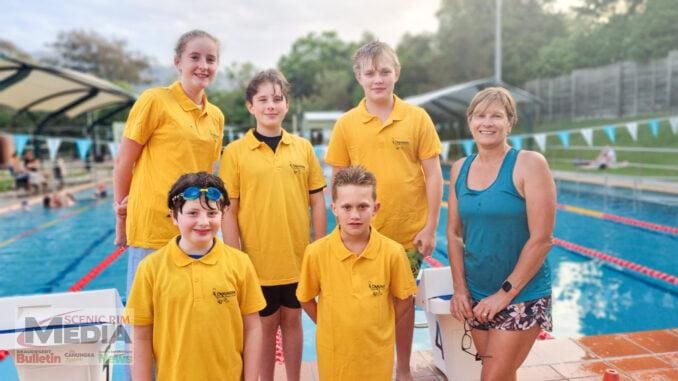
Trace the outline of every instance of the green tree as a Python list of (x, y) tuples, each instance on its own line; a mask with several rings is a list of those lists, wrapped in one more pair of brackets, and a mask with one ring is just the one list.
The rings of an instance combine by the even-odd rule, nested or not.
[(4, 53), (12, 57), (24, 60), (28, 60), (28, 61), (32, 60), (32, 56), (26, 52), (17, 47), (13, 42), (0, 38), (0, 52)]
[(145, 72), (149, 67), (149, 58), (138, 52), (133, 52), (128, 50), (126, 41), (121, 39), (107, 39), (93, 31), (74, 30), (58, 33), (55, 41), (49, 45), (51, 49), (51, 53), (44, 61), (50, 64), (89, 73), (114, 82), (132, 84), (140, 84), (147, 83), (149, 79), (145, 77)]
[(439, 87), (435, 82), (433, 65), (435, 58), (434, 35), (430, 33), (414, 34), (406, 33), (398, 44), (397, 51), (401, 66), (401, 72), (399, 80), (397, 84), (397, 93), (401, 96), (408, 96), (417, 94), (432, 90)]
[[(435, 36), (435, 57), (432, 64), (435, 69), (435, 81), (442, 86), (494, 75), (495, 18), (496, 12), (494, 0), (443, 0), (438, 14), (439, 28)], [(564, 16), (546, 11), (553, 0), (515, 0), (509, 2), (505, 0), (502, 13), (503, 80), (509, 83), (518, 84), (530, 78), (532, 73), (528, 69), (538, 57), (539, 49), (548, 44), (555, 38), (566, 35)]]
[[(311, 33), (296, 40), (293, 44), (289, 53), (281, 57), (278, 63), (278, 68), (283, 72), (290, 82), (292, 87), (292, 94), (298, 107), (303, 107), (307, 101), (313, 101), (308, 104), (318, 108), (340, 108), (353, 103), (351, 84), (356, 81), (347, 81), (348, 77), (352, 78), (351, 59), (355, 44), (347, 43), (341, 40), (335, 31), (324, 31), (319, 34)], [(323, 100), (325, 92), (331, 93), (332, 100)], [(329, 80), (339, 80), (339, 83), (333, 83)], [(347, 74), (337, 74), (342, 72)]]

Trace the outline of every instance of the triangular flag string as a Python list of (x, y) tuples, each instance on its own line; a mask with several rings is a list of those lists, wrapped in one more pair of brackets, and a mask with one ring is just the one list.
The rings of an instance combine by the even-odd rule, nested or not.
[(522, 145), (523, 137), (521, 136), (510, 136), (509, 139), (512, 147), (518, 150), (522, 149)]
[(441, 142), (442, 147), (441, 148), (441, 153), (442, 161), (445, 162), (447, 161), (449, 157), (449, 153), (450, 143), (449, 141), (445, 141)]
[(569, 148), (569, 144), (570, 146), (569, 140), (570, 136), (568, 131), (562, 131), (558, 133), (558, 137), (560, 138), (562, 144), (565, 148)]
[(59, 147), (61, 143), (61, 138), (56, 137), (58, 138), (47, 138), (46, 140), (48, 148), (50, 159), (50, 160), (55, 162)]
[(655, 119), (656, 120), (653, 120), (649, 121), (649, 126), (653, 137), (657, 138), (659, 134), (660, 125), (659, 121)]
[(592, 146), (593, 144), (593, 130), (590, 128), (585, 128), (587, 129), (582, 129), (580, 132), (585, 141), (586, 141), (587, 145)]
[(678, 117), (671, 117), (669, 120), (671, 127), (672, 133), (674, 134), (678, 134)]
[(114, 142), (108, 142), (107, 145), (112, 158), (116, 159), (118, 150), (119, 144), (120, 143)]
[(546, 151), (546, 134), (542, 133), (539, 133), (532, 136), (532, 137), (541, 151), (544, 152)]
[(473, 152), (473, 149), (474, 141), (470, 139), (468, 139), (461, 142), (466, 156), (470, 156)]
[(604, 131), (607, 136), (613, 145), (614, 144), (616, 143), (616, 129), (617, 127), (613, 125), (609, 125), (609, 126), (604, 127)]
[(628, 122), (630, 123), (626, 123), (626, 127), (633, 140), (636, 141), (637, 139), (638, 123), (636, 122)]
[(22, 156), (27, 143), (30, 137), (27, 135), (22, 135), (18, 134), (13, 136), (14, 138), (15, 150), (18, 157)]
[(77, 139), (76, 142), (76, 146), (81, 160), (85, 161), (88, 152), (93, 142), (89, 139)]

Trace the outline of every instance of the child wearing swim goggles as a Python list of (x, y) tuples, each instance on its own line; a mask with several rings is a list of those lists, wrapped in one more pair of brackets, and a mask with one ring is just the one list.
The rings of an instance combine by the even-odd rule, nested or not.
[[(156, 359), (156, 379), (173, 379), (187, 369), (191, 369), (191, 379), (256, 380), (259, 374), (261, 351), (261, 324), (258, 312), (266, 305), (254, 267), (246, 254), (223, 243), (216, 235), (221, 226), (222, 213), (229, 204), (229, 197), (221, 179), (205, 172), (182, 175), (172, 187), (167, 198), (172, 220), (181, 232), (162, 248), (144, 258), (139, 265), (124, 313), (134, 327), (132, 379), (151, 379), (151, 358)], [(182, 356), (174, 356), (175, 348), (183, 348)], [(211, 323), (210, 330), (204, 330), (203, 322)]]

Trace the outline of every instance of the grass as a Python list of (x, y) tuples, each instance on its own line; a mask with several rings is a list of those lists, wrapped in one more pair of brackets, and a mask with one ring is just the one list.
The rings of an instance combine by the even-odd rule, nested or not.
[[(673, 169), (641, 168), (629, 167), (596, 171), (582, 169), (574, 166), (573, 161), (578, 160), (594, 160), (602, 147), (610, 144), (616, 147), (655, 148), (668, 148), (678, 151), (678, 134), (673, 134), (668, 120), (661, 122), (658, 137), (653, 137), (647, 123), (639, 124), (637, 140), (634, 141), (625, 126), (625, 122), (677, 115), (678, 114), (657, 114), (615, 119), (592, 120), (572, 122), (555, 122), (539, 126), (538, 131), (543, 132), (558, 130), (565, 130), (606, 125), (615, 125), (619, 126), (616, 130), (616, 141), (613, 145), (602, 129), (593, 132), (593, 145), (596, 149), (591, 150), (573, 148), (565, 149), (557, 136), (548, 136), (545, 155), (552, 169), (592, 173), (592, 172), (647, 177), (668, 177), (678, 179), (678, 152), (672, 153), (652, 152), (648, 151), (640, 152), (630, 152), (617, 149), (617, 160), (647, 165), (656, 165), (673, 166)], [(570, 136), (570, 146), (581, 146), (586, 147), (587, 143), (579, 133), (573, 132)], [(532, 149), (537, 149), (536, 144), (529, 139), (525, 141), (525, 148)]]

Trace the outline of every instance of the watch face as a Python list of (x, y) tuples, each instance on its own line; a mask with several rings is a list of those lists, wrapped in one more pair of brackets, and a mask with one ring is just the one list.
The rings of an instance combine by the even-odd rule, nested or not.
[(509, 281), (505, 281), (502, 285), (502, 289), (506, 292), (508, 292), (513, 288), (511, 283)]

